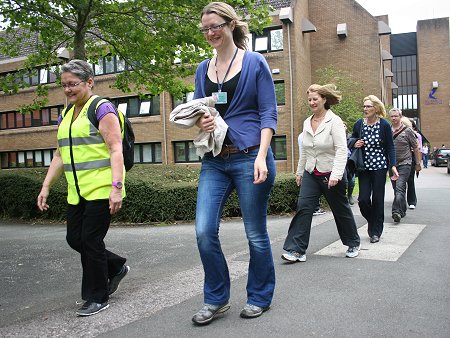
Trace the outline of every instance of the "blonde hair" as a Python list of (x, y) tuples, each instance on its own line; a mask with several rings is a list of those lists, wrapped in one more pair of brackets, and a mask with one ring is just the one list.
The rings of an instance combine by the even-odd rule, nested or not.
[(248, 24), (241, 19), (237, 14), (235, 10), (229, 5), (223, 2), (211, 2), (202, 9), (201, 15), (201, 19), (205, 14), (209, 14), (213, 13), (218, 15), (224, 19), (228, 23), (234, 22), (235, 26), (233, 32), (233, 40), (236, 46), (241, 49), (247, 49), (247, 43), (248, 39), (247, 34), (249, 33)]
[(410, 128), (414, 127), (413, 126), (409, 118), (408, 118), (404, 116), (402, 117), (401, 118), (401, 122), (406, 126)]
[(321, 97), (326, 99), (326, 101), (324, 105), (325, 109), (330, 109), (331, 105), (338, 104), (342, 98), (339, 92), (334, 84), (328, 84), (324, 85), (312, 84), (307, 90), (307, 94), (314, 92), (318, 93)]
[(374, 95), (369, 95), (363, 99), (363, 102), (368, 100), (371, 101), (376, 111), (376, 115), (381, 118), (382, 117), (386, 117), (386, 110), (384, 105), (379, 98)]

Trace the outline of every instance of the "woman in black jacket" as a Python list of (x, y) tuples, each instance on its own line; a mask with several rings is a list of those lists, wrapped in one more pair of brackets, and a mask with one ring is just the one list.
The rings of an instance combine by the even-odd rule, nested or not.
[(359, 183), (359, 195), (358, 202), (361, 213), (368, 223), (368, 232), (371, 244), (378, 242), (383, 231), (384, 217), (384, 205), (386, 174), (388, 170), (392, 180), (398, 179), (398, 173), (395, 166), (396, 162), (395, 151), (392, 132), (390, 125), (384, 118), (386, 115), (386, 110), (382, 102), (375, 95), (369, 95), (363, 100), (364, 117), (356, 122), (353, 128), (352, 138), (357, 138), (353, 145), (354, 148), (362, 148), (365, 170), (359, 171), (358, 175)]

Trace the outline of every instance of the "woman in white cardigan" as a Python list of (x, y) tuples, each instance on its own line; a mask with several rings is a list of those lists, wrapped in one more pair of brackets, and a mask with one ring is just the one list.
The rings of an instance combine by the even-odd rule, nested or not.
[(296, 174), (297, 184), (300, 185), (299, 206), (296, 214), (292, 220), (289, 229), (283, 248), (286, 252), (282, 254), (282, 259), (291, 262), (306, 262), (306, 251), (309, 241), (313, 211), (323, 193), (332, 211), (342, 243), (348, 247), (346, 257), (357, 257), (360, 249), (360, 240), (353, 215), (346, 194), (346, 179), (344, 172), (347, 160), (347, 145), (345, 128), (341, 118), (330, 110), (331, 105), (339, 103), (341, 98), (334, 85), (330, 84), (322, 86), (315, 84), (309, 87), (307, 91), (309, 106), (313, 114), (304, 121), (302, 150)]

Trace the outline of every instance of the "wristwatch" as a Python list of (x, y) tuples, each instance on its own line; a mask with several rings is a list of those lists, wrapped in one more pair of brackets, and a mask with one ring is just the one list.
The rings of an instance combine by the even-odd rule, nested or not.
[(113, 181), (112, 184), (112, 186), (117, 188), (118, 189), (122, 189), (123, 185), (121, 181)]

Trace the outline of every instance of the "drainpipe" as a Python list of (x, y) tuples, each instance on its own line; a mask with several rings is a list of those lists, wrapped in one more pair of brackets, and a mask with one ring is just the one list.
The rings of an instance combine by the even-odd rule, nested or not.
[(293, 97), (293, 78), (292, 59), (291, 50), (290, 27), (290, 23), (286, 23), (287, 27), (288, 35), (288, 46), (289, 66), (290, 98), (290, 121), (291, 143), (291, 169), (293, 173), (295, 172), (294, 165), (294, 120)]
[(163, 121), (163, 133), (164, 153), (164, 162), (167, 166), (168, 162), (167, 143), (167, 139), (166, 120), (166, 116), (165, 111), (166, 113), (165, 100), (165, 92), (164, 92), (162, 93), (161, 94), (161, 107), (163, 107), (162, 111), (163, 111), (162, 117)]

